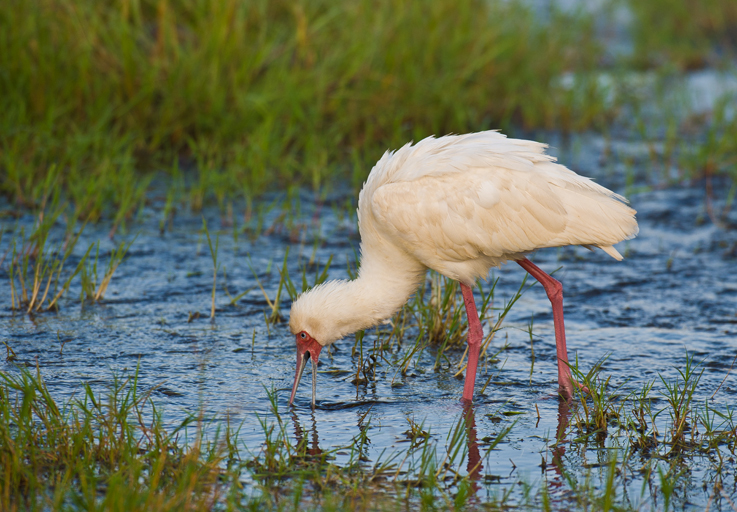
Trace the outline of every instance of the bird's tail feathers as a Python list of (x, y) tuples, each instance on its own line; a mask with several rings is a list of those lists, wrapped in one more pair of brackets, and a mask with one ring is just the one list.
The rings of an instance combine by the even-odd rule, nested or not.
[(613, 246), (599, 246), (599, 248), (618, 261), (622, 261), (623, 257)]

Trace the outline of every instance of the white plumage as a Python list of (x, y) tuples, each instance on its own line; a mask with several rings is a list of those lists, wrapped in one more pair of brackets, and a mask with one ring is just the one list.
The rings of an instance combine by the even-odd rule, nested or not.
[(393, 152), (386, 152), (372, 170), (359, 196), (358, 216), (361, 239), (361, 265), (358, 278), (353, 281), (331, 281), (304, 293), (292, 304), (290, 327), (293, 334), (306, 333), (322, 347), (357, 330), (370, 327), (388, 318), (401, 307), (422, 281), (428, 267), (469, 287), (478, 278), (486, 278), (490, 268), (510, 260), (525, 261), (525, 255), (539, 248), (579, 245), (600, 248), (618, 260), (623, 259), (612, 245), (636, 235), (638, 231), (634, 210), (628, 206), (624, 198), (555, 162), (555, 158), (545, 154), (546, 144), (507, 138), (496, 130), (470, 134), (427, 138)]

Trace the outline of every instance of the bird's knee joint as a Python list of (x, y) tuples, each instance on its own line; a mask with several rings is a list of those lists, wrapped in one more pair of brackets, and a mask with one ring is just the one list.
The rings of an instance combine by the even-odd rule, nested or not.
[(468, 341), (470, 345), (480, 345), (483, 338), (483, 327), (476, 327), (469, 330), (469, 339)]
[(475, 334), (480, 343), (483, 338), (484, 335), (483, 328), (479, 328), (475, 330)]
[(546, 292), (550, 300), (558, 300), (562, 299), (563, 293), (563, 288), (562, 284), (558, 281), (553, 278), (546, 288)]

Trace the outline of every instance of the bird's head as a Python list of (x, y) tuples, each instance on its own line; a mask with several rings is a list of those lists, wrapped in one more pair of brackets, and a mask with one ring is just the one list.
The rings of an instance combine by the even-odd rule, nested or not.
[(347, 335), (376, 323), (371, 313), (371, 309), (364, 306), (364, 299), (353, 292), (349, 281), (330, 281), (319, 285), (301, 294), (292, 304), (289, 323), (291, 333), (295, 336), (297, 348), (297, 367), (290, 402), (290, 406), (294, 399), (298, 385), (308, 359), (312, 360), (313, 378), (313, 408), (316, 400), (316, 372), (319, 355), (322, 348)]
[(300, 295), (291, 306), (289, 326), (292, 333), (295, 337), (297, 350), (297, 360), (295, 377), (289, 404), (293, 403), (297, 389), (308, 360), (312, 361), (312, 406), (315, 407), (316, 397), (316, 374), (320, 351), (323, 347), (335, 339), (332, 335), (333, 329), (330, 320), (330, 312), (334, 307), (330, 300), (338, 294), (333, 293), (332, 286), (321, 285)]
[(295, 377), (289, 404), (293, 403), (298, 385), (300, 381), (308, 360), (312, 361), (312, 405), (315, 406), (316, 398), (316, 374), (319, 357), (322, 345), (307, 332), (303, 330), (295, 334), (297, 349), (297, 360)]

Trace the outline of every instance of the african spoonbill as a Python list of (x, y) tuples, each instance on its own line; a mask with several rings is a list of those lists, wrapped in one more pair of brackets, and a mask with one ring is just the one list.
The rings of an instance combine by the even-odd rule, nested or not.
[(373, 168), (359, 195), (358, 215), (361, 240), (361, 262), (358, 277), (353, 281), (337, 280), (326, 282), (303, 293), (292, 305), (289, 324), (297, 346), (297, 367), (290, 400), (291, 405), (308, 359), (312, 362), (312, 406), (316, 399), (316, 370), (321, 349), (348, 334), (379, 324), (400, 309), (424, 279), (428, 268), (459, 281), (468, 318), (469, 355), (462, 400), (472, 401), (483, 330), (476, 309), (472, 288), (476, 279), (485, 278), (491, 268), (511, 260), (517, 263), (542, 284), (552, 304), (557, 353), (559, 392), (570, 398), (574, 385), (568, 364), (562, 303), (562, 285), (526, 258), (526, 254), (540, 248), (581, 245), (591, 249), (598, 247), (617, 260), (623, 259), (613, 245), (638, 234), (635, 212), (621, 196), (554, 162), (555, 158), (545, 154), (546, 144), (509, 138), (495, 130), (476, 133), (427, 138), (393, 152), (387, 151)]

